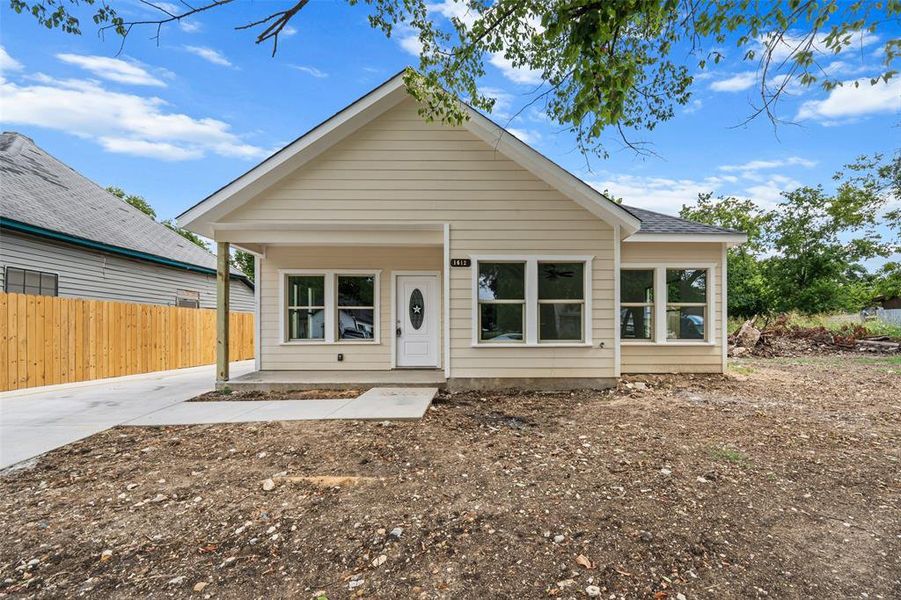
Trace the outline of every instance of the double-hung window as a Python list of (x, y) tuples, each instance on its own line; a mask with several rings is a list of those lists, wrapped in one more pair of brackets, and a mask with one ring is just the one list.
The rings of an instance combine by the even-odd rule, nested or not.
[(620, 338), (627, 342), (679, 343), (712, 342), (711, 318), (713, 311), (713, 265), (685, 267), (670, 264), (656, 265), (642, 265), (630, 264), (622, 267), (620, 277)]
[(325, 275), (288, 275), (286, 288), (287, 294), (286, 304), (287, 308), (287, 341), (325, 340)]
[(342, 275), (338, 274), (337, 279), (337, 331), (339, 340), (374, 340), (375, 326), (375, 275)]
[(555, 344), (559, 345), (590, 344), (590, 289), (591, 257), (493, 257), (487, 256), (474, 258), (473, 343), (479, 345), (521, 344), (526, 345)]
[(702, 340), (706, 338), (707, 307), (707, 269), (666, 269), (666, 282), (667, 304), (666, 308), (667, 340)]
[(585, 263), (579, 262), (539, 262), (537, 271), (538, 281), (538, 297), (539, 317), (538, 337), (540, 342), (581, 342), (584, 338), (584, 301), (585, 297), (584, 280)]
[(488, 343), (509, 342), (519, 343), (525, 341), (525, 318), (526, 314), (525, 281), (526, 262), (478, 262), (478, 319), (479, 341)]
[(652, 341), (654, 337), (654, 269), (621, 269), (621, 276), (620, 286), (621, 300), (620, 317), (621, 321), (620, 328), (622, 339)]
[(282, 271), (282, 290), (283, 343), (320, 343), (343, 342), (378, 343), (378, 305), (379, 281), (377, 272), (344, 272)]

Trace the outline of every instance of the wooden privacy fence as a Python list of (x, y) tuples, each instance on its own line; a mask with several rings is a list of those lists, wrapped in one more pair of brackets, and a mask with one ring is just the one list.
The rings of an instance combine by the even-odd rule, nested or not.
[[(89, 380), (215, 363), (215, 310), (58, 297), (0, 293), (0, 390), (12, 390), (37, 386)], [(230, 360), (242, 360), (254, 357), (253, 313), (231, 312), (230, 317)]]

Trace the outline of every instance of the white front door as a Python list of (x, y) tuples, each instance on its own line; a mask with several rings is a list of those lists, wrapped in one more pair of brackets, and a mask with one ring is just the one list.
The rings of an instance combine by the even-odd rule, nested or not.
[(395, 313), (396, 317), (396, 367), (437, 367), (439, 351), (439, 317), (438, 276), (420, 275), (398, 275), (396, 279)]

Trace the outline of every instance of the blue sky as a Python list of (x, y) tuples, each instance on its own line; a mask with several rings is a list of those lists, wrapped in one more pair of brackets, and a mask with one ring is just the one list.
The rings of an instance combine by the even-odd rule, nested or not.
[[(0, 114), (2, 129), (19, 131), (80, 172), (103, 185), (115, 185), (148, 198), (161, 218), (173, 217), (407, 65), (415, 63), (416, 41), (401, 31), (390, 40), (368, 26), (366, 7), (328, 1), (311, 2), (291, 24), (273, 59), (270, 46), (255, 46), (252, 32), (236, 32), (232, 28), (269, 13), (277, 4), (242, 2), (164, 29), (158, 46), (150, 29), (134, 29), (118, 58), (119, 40), (114, 34), (100, 40), (90, 19), (82, 19), (83, 36), (74, 36), (41, 28), (29, 16), (12, 14), (5, 0), (0, 6), (3, 81)], [(534, 74), (513, 69), (495, 57), (482, 84), (499, 98), (494, 117), (545, 154), (600, 189), (608, 189), (628, 203), (673, 214), (703, 191), (750, 197), (765, 206), (776, 202), (780, 191), (800, 185), (830, 183), (832, 172), (861, 154), (898, 151), (901, 117), (901, 78), (875, 88), (846, 86), (829, 93), (816, 89), (795, 89), (782, 105), (779, 114), (798, 123), (774, 128), (765, 118), (737, 127), (751, 111), (754, 91), (754, 65), (739, 62), (739, 50), (726, 47), (726, 60), (697, 79), (691, 104), (678, 108), (676, 118), (639, 137), (652, 143), (658, 157), (639, 157), (609, 136), (610, 158), (591, 157), (589, 171), (571, 136), (530, 109), (511, 123), (508, 117), (528, 102), (537, 85)], [(878, 72), (882, 42), (901, 34), (898, 30), (860, 37), (857, 47), (827, 61), (848, 82)], [(149, 17), (154, 13), (137, 2), (116, 4), (126, 17)], [(454, 14), (453, 4), (435, 5), (436, 14)]]

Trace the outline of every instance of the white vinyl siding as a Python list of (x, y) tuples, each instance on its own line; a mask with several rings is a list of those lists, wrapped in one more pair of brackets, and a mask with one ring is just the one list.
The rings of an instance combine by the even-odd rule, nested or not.
[[(207, 275), (130, 259), (4, 230), (0, 235), (0, 272), (6, 265), (59, 274), (57, 294), (61, 297), (74, 297), (175, 306), (179, 289), (199, 292), (199, 307), (204, 308), (216, 308), (216, 279), (214, 275)], [(253, 311), (253, 290), (243, 283), (232, 279), (230, 305), (232, 311)]]
[[(333, 224), (337, 223), (376, 224), (430, 223), (449, 226), (450, 258), (497, 255), (539, 255), (550, 260), (555, 255), (592, 257), (592, 299), (590, 347), (472, 347), (472, 268), (451, 268), (449, 290), (451, 377), (614, 377), (614, 241), (613, 228), (464, 129), (424, 122), (416, 113), (415, 103), (409, 99), (376, 119), (220, 221), (248, 225), (258, 223), (263, 231), (268, 223)], [(390, 368), (390, 357), (373, 350), (356, 368), (347, 361), (337, 363), (332, 351), (297, 355), (298, 348), (273, 347), (264, 316), (262, 369), (368, 368)], [(306, 251), (273, 246), (264, 261), (264, 271), (279, 268), (382, 268), (382, 323), (389, 308), (384, 289), (389, 270), (407, 268), (443, 269), (442, 249), (436, 246), (434, 263), (412, 267), (389, 263), (373, 265), (364, 252), (349, 250), (355, 259), (337, 265), (319, 264), (332, 261), (322, 247), (301, 264), (287, 260), (287, 253)], [(409, 249), (395, 248), (397, 259), (412, 254)], [(266, 287), (264, 279), (263, 310), (270, 310)]]

